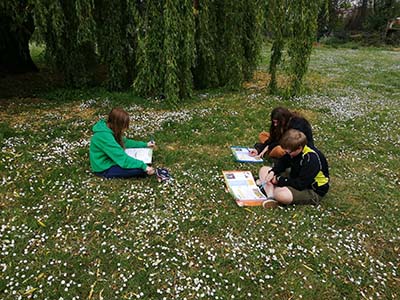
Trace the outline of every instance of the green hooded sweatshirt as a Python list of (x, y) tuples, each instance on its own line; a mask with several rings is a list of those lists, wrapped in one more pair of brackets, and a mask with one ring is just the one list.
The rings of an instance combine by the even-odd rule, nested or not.
[[(94, 133), (91, 139), (89, 152), (91, 168), (93, 172), (101, 172), (106, 170), (113, 166), (117, 165), (124, 169), (137, 168), (142, 168), (145, 172), (147, 165), (143, 162), (127, 155), (124, 150), (115, 139), (113, 132), (106, 124), (105, 120), (100, 120), (94, 125), (92, 129)], [(136, 141), (123, 137), (123, 141), (126, 148), (142, 148), (147, 147), (147, 142)]]

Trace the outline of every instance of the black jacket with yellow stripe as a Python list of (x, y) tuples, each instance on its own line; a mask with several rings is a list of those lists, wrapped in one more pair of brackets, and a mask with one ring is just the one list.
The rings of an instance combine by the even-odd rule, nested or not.
[[(321, 196), (323, 196), (328, 192), (329, 186), (329, 169), (327, 161), (323, 153), (314, 147), (311, 147), (306, 145), (300, 154), (295, 157), (291, 158), (289, 154), (284, 155), (277, 163), (273, 170), (277, 177), (277, 186), (290, 186), (298, 190), (312, 189)], [(288, 168), (290, 168), (290, 177), (278, 176), (283, 172)]]

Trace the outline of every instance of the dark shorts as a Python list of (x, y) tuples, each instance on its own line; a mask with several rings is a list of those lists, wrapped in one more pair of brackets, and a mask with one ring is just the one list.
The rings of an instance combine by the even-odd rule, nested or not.
[(293, 200), (292, 204), (301, 205), (309, 205), (307, 204), (315, 205), (319, 205), (322, 199), (322, 196), (321, 196), (314, 191), (310, 189), (303, 190), (301, 191), (297, 190), (292, 187), (288, 186), (287, 188), (289, 189), (293, 196)]

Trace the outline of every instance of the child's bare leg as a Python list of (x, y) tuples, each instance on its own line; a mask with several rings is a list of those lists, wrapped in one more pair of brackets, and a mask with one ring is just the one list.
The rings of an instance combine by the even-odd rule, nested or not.
[(264, 166), (260, 168), (259, 173), (259, 177), (262, 182), (266, 182), (266, 180), (268, 173), (271, 169), (271, 167), (265, 166)]
[(259, 175), (259, 177), (263, 186), (264, 190), (268, 197), (274, 198), (274, 186), (268, 179), (269, 172), (272, 168), (271, 167), (263, 166), (264, 167), (260, 168)]
[(275, 188), (275, 187), (271, 182), (267, 182), (264, 187), (264, 190), (267, 196), (267, 197), (271, 198), (275, 198), (274, 192)]
[(293, 200), (293, 196), (290, 190), (286, 187), (278, 187), (274, 188), (274, 198), (279, 202), (286, 205), (291, 204)]

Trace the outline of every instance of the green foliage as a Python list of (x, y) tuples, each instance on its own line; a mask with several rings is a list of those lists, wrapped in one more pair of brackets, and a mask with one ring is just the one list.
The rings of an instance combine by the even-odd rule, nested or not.
[(171, 105), (176, 105), (181, 98), (189, 97), (192, 92), (192, 78), (191, 67), (193, 66), (195, 46), (194, 45), (194, 23), (192, 9), (192, 2), (188, 0), (182, 1), (173, 1), (149, 1), (144, 12), (140, 26), (139, 42), (138, 47), (138, 74), (134, 83), (134, 87), (140, 94), (151, 97), (158, 96), (165, 96)]
[(240, 40), (240, 34), (242, 22), (242, 16), (243, 12), (239, 1), (228, 1), (222, 1), (217, 5), (218, 16), (217, 18), (219, 21), (217, 25), (218, 35), (218, 39), (220, 42), (218, 45), (217, 59), (220, 81), (230, 88), (238, 87), (243, 80), (242, 62), (243, 50)]
[(322, 1), (313, 1), (297, 0), (293, 1), (277, 0), (271, 0), (267, 2), (267, 23), (273, 39), (271, 52), (271, 59), (269, 69), (271, 76), (271, 80), (269, 84), (269, 90), (273, 93), (277, 93), (277, 68), (282, 58), (282, 53), (286, 44), (288, 48), (287, 52), (290, 58), (289, 62), (289, 75), (291, 78), (291, 83), (286, 93), (287, 95), (292, 96), (296, 95), (300, 93), (303, 79), (307, 71), (313, 43), (316, 37), (318, 14), (320, 11)]
[(133, 0), (76, 0), (72, 1), (50, 0), (28, 0), (28, 12), (18, 13), (19, 0), (11, 0), (1, 4), (2, 9), (6, 10), (16, 22), (27, 14), (33, 14), (37, 33), (34, 40), (44, 41), (47, 59), (55, 68), (63, 74), (67, 85), (71, 87), (80, 87), (92, 84), (106, 70), (107, 87), (111, 90), (120, 90), (129, 86), (133, 87), (139, 95), (146, 97), (165, 97), (170, 104), (175, 105), (182, 99), (192, 95), (193, 86), (204, 88), (223, 86), (238, 88), (245, 79), (250, 79), (256, 66), (261, 44), (260, 35), (262, 20), (261, 0), (239, 1), (225, 0), (221, 1), (211, 0), (198, 1), (186, 0), (137, 1)]
[(140, 16), (140, 24), (139, 26), (137, 60), (138, 73), (133, 85), (139, 94), (149, 96), (156, 96), (163, 92), (161, 88), (163, 85), (163, 79), (165, 75), (165, 63), (163, 59), (163, 40), (164, 30), (162, 12), (162, 1), (149, 1)]
[(166, 0), (164, 8), (164, 26), (165, 30), (164, 41), (164, 57), (166, 71), (164, 80), (164, 90), (166, 98), (173, 104), (177, 104), (178, 99), (184, 98), (190, 96), (192, 91), (192, 77), (191, 70), (194, 60), (194, 25), (192, 7), (192, 1), (188, 0)]
[(217, 57), (216, 48), (218, 43), (217, 38), (217, 29), (216, 25), (218, 20), (217, 19), (215, 5), (213, 0), (203, 0), (199, 2), (199, 7), (194, 7), (195, 25), (195, 42), (196, 50), (195, 63), (193, 69), (194, 86), (198, 88), (215, 87), (219, 86), (219, 80), (217, 68)]
[(262, 10), (261, 1), (257, 0), (245, 1), (215, 1), (210, 0), (199, 2), (199, 8), (195, 11), (196, 17), (196, 64), (194, 70), (194, 80), (197, 86), (203, 88), (217, 86), (225, 86), (233, 89), (238, 88), (243, 81), (251, 78), (257, 63), (261, 42), (260, 36), (262, 21)]
[(271, 76), (271, 79), (269, 85), (269, 90), (273, 93), (277, 93), (277, 67), (281, 60), (282, 56), (282, 52), (284, 48), (285, 43), (284, 39), (285, 35), (285, 27), (287, 23), (285, 19), (286, 13), (287, 1), (283, 0), (278, 0), (274, 1), (268, 1), (267, 12), (267, 16), (266, 16), (268, 28), (272, 34), (273, 40), (271, 51), (271, 56), (269, 68), (269, 72)]
[(0, 20), (0, 24), (2, 24), (4, 18), (11, 18), (14, 23), (14, 27), (13, 25), (12, 30), (16, 31), (18, 28), (24, 24), (31, 13), (31, 8), (27, 5), (27, 1), (16, 1), (6, 0), (4, 1), (0, 1), (0, 14), (1, 18)]
[(61, 1), (39, 0), (31, 0), (34, 8), (35, 25), (46, 44), (47, 57), (54, 63), (55, 67), (64, 74), (67, 85), (72, 86), (80, 86), (89, 84), (92, 80), (93, 76), (93, 68), (95, 64), (95, 47), (94, 34), (93, 5), (92, 1)]
[(256, 65), (261, 43), (259, 32), (261, 21), (259, 0), (249, 1), (245, 4), (235, 1), (227, 1), (223, 2), (208, 0), (199, 2), (197, 7), (193, 7), (193, 1), (163, 1), (155, 3), (149, 2), (143, 15), (144, 21), (141, 26), (141, 33), (139, 37), (138, 74), (133, 85), (142, 95), (154, 97), (163, 94), (171, 104), (177, 104), (178, 100), (190, 96), (192, 92), (193, 85), (200, 88), (206, 88), (220, 86), (227, 86), (231, 88), (238, 88), (244, 79), (249, 79)]
[(243, 18), (242, 27), (243, 33), (239, 36), (241, 36), (244, 52), (243, 59), (243, 74), (246, 81), (252, 78), (253, 72), (256, 68), (258, 63), (258, 57), (260, 52), (261, 42), (261, 25), (263, 24), (262, 1), (260, 0), (254, 0), (250, 1), (242, 2), (242, 9), (244, 14)]
[(113, 1), (99, 0), (95, 0), (96, 11), (97, 40), (100, 57), (103, 64), (107, 67), (108, 73), (108, 87), (112, 90), (119, 90), (129, 86), (136, 70), (135, 65), (136, 60), (137, 38), (136, 34), (138, 14), (136, 6), (129, 2), (124, 0)]
[(320, 1), (297, 0), (299, 1), (293, 1), (291, 8), (293, 12), (290, 29), (289, 32), (288, 53), (291, 59), (290, 63), (291, 65), (291, 72), (293, 75), (293, 79), (290, 90), (290, 95), (293, 96), (299, 94), (304, 76), (307, 71), (312, 49), (312, 45), (316, 38), (317, 22), (318, 13), (320, 8)]

